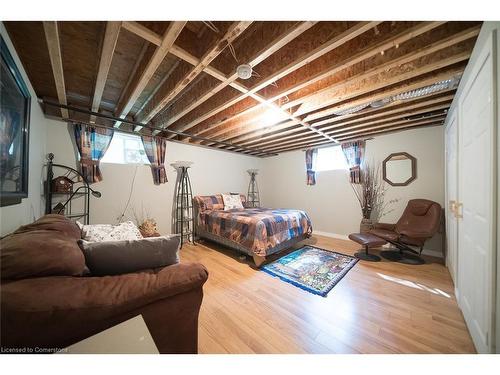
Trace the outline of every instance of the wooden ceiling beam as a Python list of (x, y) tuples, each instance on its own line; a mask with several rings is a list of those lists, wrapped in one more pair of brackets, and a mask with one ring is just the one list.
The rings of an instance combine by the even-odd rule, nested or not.
[[(332, 97), (328, 99), (324, 99), (325, 105), (329, 105), (335, 101), (340, 102), (350, 98), (362, 95), (391, 86), (396, 83), (407, 81), (416, 77), (427, 74), (434, 71), (453, 64), (467, 60), (470, 55), (470, 51), (465, 51), (444, 59), (438, 55), (434, 58), (436, 61), (429, 63), (424, 60), (423, 64), (412, 63), (410, 67), (400, 66), (396, 64), (394, 68), (388, 72), (380, 67), (374, 69), (376, 73), (370, 72), (369, 76), (374, 78), (374, 82), (370, 84), (366, 84), (367, 77), (362, 73), (363, 80), (352, 80), (354, 81), (333, 86), (341, 89), (337, 91), (330, 90), (326, 93)], [(317, 118), (313, 115), (309, 115), (305, 117), (305, 121), (309, 121)], [(360, 83), (365, 81), (365, 86)], [(314, 122), (311, 126), (315, 127)], [(433, 83), (438, 82), (436, 79)]]
[(321, 109), (317, 112), (310, 114), (305, 117), (306, 121), (311, 121), (332, 115), (336, 112), (346, 109), (369, 103), (406, 92), (414, 90), (434, 84), (434, 83), (461, 76), (466, 66), (461, 66), (459, 67), (453, 67), (446, 70), (428, 74), (423, 77), (410, 80), (394, 87), (393, 86), (377, 91), (377, 93), (372, 95), (365, 95), (360, 98), (345, 102), (343, 101), (337, 105), (325, 109)]
[(286, 135), (291, 132), (299, 130), (307, 130), (298, 124), (298, 122), (288, 121), (280, 124), (262, 128), (257, 130), (250, 130), (245, 133), (241, 131), (241, 135), (227, 139), (235, 139), (238, 144), (248, 143), (253, 142), (258, 142), (259, 140), (279, 134), (282, 135)]
[[(306, 83), (299, 83), (285, 90), (280, 94), (274, 96), (267, 100), (274, 101), (285, 95), (289, 95), (293, 92), (350, 67), (359, 62), (376, 55), (385, 49), (428, 31), (433, 28), (442, 25), (442, 22), (431, 22), (418, 25), (405, 33), (401, 33), (396, 36), (381, 42), (374, 47), (359, 53), (339, 63), (325, 71), (306, 81)], [(342, 85), (352, 84), (355, 79), (359, 81), (394, 68), (447, 48), (474, 37), (478, 35), (480, 27), (476, 26), (455, 34), (448, 36), (429, 45), (404, 55), (387, 63), (380, 65), (351, 77), (347, 80), (331, 86), (325, 90), (335, 87), (339, 88)], [(236, 124), (242, 121), (241, 117), (247, 117), (251, 116), (254, 110), (259, 108), (260, 104), (246, 110), (228, 118), (205, 131), (198, 133), (211, 138), (226, 131)], [(312, 99), (318, 93), (314, 92), (298, 99), (284, 104), (282, 108), (291, 108)]]
[[(317, 134), (310, 132), (306, 128), (302, 127), (299, 125), (300, 126), (295, 126), (291, 128), (288, 130), (282, 131), (278, 134), (280, 134), (279, 140), (282, 141), (295, 137), (299, 134), (303, 136), (317, 136)], [(234, 147), (238, 147), (242, 144), (234, 143)], [(273, 141), (268, 141), (270, 142), (265, 142), (261, 144), (263, 145), (272, 142)], [(258, 141), (259, 146), (261, 145), (260, 141), (259, 143)], [(215, 145), (215, 143), (211, 144), (208, 145)], [(275, 139), (272, 140), (275, 141)]]
[[(187, 21), (172, 21), (169, 25), (162, 38), (162, 42), (156, 49), (151, 59), (148, 63), (144, 71), (142, 72), (138, 81), (133, 89), (131, 94), (126, 98), (124, 102), (118, 104), (117, 117), (124, 118), (129, 112), (152, 77), (154, 73), (160, 65), (170, 50), (173, 44), (184, 27)], [(117, 121), (114, 126), (119, 127), (121, 123)]]
[[(60, 104), (67, 105), (67, 101), (63, 67), (59, 33), (57, 21), (44, 21), (43, 24), (45, 36), (46, 40), (53, 74), (58, 100)], [(69, 118), (68, 109), (61, 108), (61, 113), (63, 118)]]
[[(372, 47), (364, 50), (338, 63), (324, 71), (312, 77), (310, 77), (282, 90), (277, 94), (267, 99), (267, 101), (272, 102), (276, 101), (294, 92), (304, 88), (350, 67), (359, 62), (374, 56), (381, 52), (431, 30), (443, 24), (443, 22), (424, 22), (383, 41)], [(230, 121), (237, 120), (241, 115), (249, 114), (264, 105), (260, 103), (239, 113), (229, 117), (222, 122), (215, 125), (219, 127)], [(207, 136), (211, 136), (211, 134), (201, 133)]]
[(371, 77), (383, 76), (386, 83), (384, 86), (401, 81), (401, 72), (407, 71), (409, 76), (421, 75), (433, 70), (437, 70), (461, 61), (467, 60), (470, 56), (470, 48), (466, 45), (457, 45), (453, 49), (457, 51), (450, 51), (450, 48), (464, 40), (458, 37), (453, 36), (443, 41), (440, 41), (407, 54), (384, 64), (372, 68), (348, 78), (348, 79), (317, 91), (311, 94), (289, 102), (284, 105), (284, 108), (290, 108), (300, 105), (295, 114), (304, 114), (325, 106), (331, 104), (326, 100), (332, 91), (351, 85), (356, 81), (360, 82)]
[[(248, 63), (250, 66), (255, 67), (271, 55), (296, 38), (317, 23), (316, 21), (307, 21), (305, 22), (298, 22), (296, 25), (279, 36), (271, 43), (259, 51)], [(222, 81), (215, 87), (206, 93), (179, 112), (169, 117), (165, 123), (161, 124), (163, 127), (167, 127), (175, 122), (199, 106), (236, 80), (239, 78), (236, 72)]]
[(259, 149), (263, 150), (276, 148), (277, 147), (285, 147), (289, 145), (292, 145), (299, 142), (318, 140), (320, 140), (317, 135), (313, 134), (309, 133), (311, 134), (305, 134), (295, 135), (294, 137), (287, 140), (283, 140), (275, 141), (272, 143), (267, 144), (262, 147), (259, 146)]
[[(431, 126), (442, 125), (445, 117), (441, 117), (422, 121), (409, 123), (402, 125), (394, 125), (383, 129), (373, 130), (374, 131), (369, 130), (361, 134), (360, 134), (339, 138), (339, 141), (343, 142), (352, 140), (353, 139), (365, 139), (370, 136), (384, 134), (410, 128), (418, 128), (422, 127)], [(266, 152), (279, 153), (286, 152), (295, 150), (300, 149), (309, 148), (314, 146), (318, 146), (325, 145), (332, 142), (320, 141), (316, 142), (304, 141), (291, 146), (278, 147), (270, 149)], [(249, 151), (248, 154), (253, 154), (253, 152)]]
[(342, 139), (342, 143), (356, 139), (361, 139), (378, 135), (383, 135), (396, 132), (403, 130), (413, 129), (425, 127), (436, 126), (442, 126), (444, 122), (444, 118), (443, 120), (439, 120), (434, 122), (431, 121), (427, 123), (418, 125), (412, 124), (398, 126), (385, 129), (372, 131), (365, 133), (361, 135), (351, 136), (346, 137)]
[(125, 21), (122, 23), (122, 27), (133, 33), (148, 41), (153, 44), (159, 47), (162, 43), (162, 37), (153, 31), (144, 26), (137, 22), (133, 21)]
[(345, 125), (354, 123), (360, 120), (366, 120), (401, 112), (420, 108), (435, 104), (453, 101), (455, 89), (449, 89), (436, 93), (403, 101), (396, 101), (389, 103), (385, 106), (377, 108), (373, 108), (369, 107), (362, 111), (326, 119), (312, 123), (312, 126), (318, 127), (324, 130), (328, 130), (340, 125)]
[[(303, 121), (290, 114), (285, 110), (280, 107), (274, 103), (265, 103), (268, 108), (281, 114), (288, 118), (292, 121), (295, 121), (305, 127), (318, 134), (323, 134), (323, 136), (333, 141), (335, 141), (327, 136), (319, 130), (313, 129), (310, 125)], [(189, 54), (178, 47), (173, 49), (172, 53), (176, 54), (176, 56), (182, 56), (187, 59), (185, 61), (191, 60), (194, 63), (198, 60), (191, 58)], [(224, 80), (223, 74), (219, 72), (214, 68), (207, 66), (205, 71), (217, 79)], [(248, 93), (249, 90), (246, 87), (235, 81), (230, 84), (231, 86), (244, 93)], [(264, 102), (267, 100), (261, 96), (257, 94), (249, 94), (249, 96), (260, 102)], [(157, 130), (152, 133), (157, 134), (161, 131)], [(194, 141), (190, 143), (201, 143), (201, 141)], [(169, 139), (175, 138), (173, 136), (169, 136)]]
[[(318, 141), (305, 141), (299, 144), (291, 146), (291, 145), (285, 147), (277, 148), (279, 153), (299, 148), (299, 149), (306, 148), (310, 148), (315, 146), (330, 145), (334, 145), (338, 144), (327, 140), (320, 140)], [(253, 155), (255, 154), (252, 152), (248, 152), (248, 154)]]
[[(382, 108), (369, 108), (360, 112), (331, 118), (311, 124), (314, 128), (318, 125), (326, 125), (331, 124), (331, 127), (334, 127), (336, 123), (342, 122), (348, 124), (347, 120), (358, 121), (361, 119), (370, 119), (388, 115), (402, 111), (419, 108), (430, 105), (453, 100), (453, 94), (443, 95), (453, 90), (446, 90), (446, 91), (435, 93), (419, 98), (410, 99), (404, 102), (393, 102)], [(287, 122), (254, 130), (248, 129), (243, 125), (239, 128), (235, 128), (231, 130), (230, 137), (223, 136), (216, 139), (225, 139), (229, 140), (233, 143), (244, 145), (264, 141), (275, 136), (285, 135), (296, 130), (296, 126), (294, 127), (292, 122)], [(323, 130), (331, 128), (329, 127), (320, 127)]]
[[(410, 100), (395, 102), (389, 104), (385, 107), (368, 109), (358, 113), (348, 114), (316, 122), (311, 124), (312, 127), (316, 127), (324, 131), (336, 127), (358, 122), (363, 120), (386, 116), (390, 114), (402, 112), (452, 100), (453, 95), (442, 96), (443, 93), (454, 91), (450, 89), (438, 93), (434, 93), (423, 97)], [(226, 132), (223, 136), (217, 138), (217, 140), (230, 140), (236, 143), (254, 138), (256, 139), (244, 142), (240, 144), (254, 143), (270, 136), (277, 130), (282, 130), (276, 133), (282, 134), (283, 129), (293, 126), (293, 121), (286, 124), (271, 125), (261, 129), (244, 131), (248, 124), (242, 125), (238, 128), (233, 128), (230, 132)], [(404, 103), (410, 103), (419, 100), (416, 104), (407, 105), (400, 107)], [(391, 110), (394, 106), (398, 107)], [(352, 120), (345, 121), (350, 118)], [(263, 137), (266, 133), (267, 137)], [(375, 112), (375, 114), (369, 114)]]
[[(146, 109), (149, 105), (135, 117), (137, 117), (136, 121), (143, 123), (147, 123), (177, 96), (211, 63), (223, 50), (237, 38), (253, 23), (249, 21), (242, 21), (240, 22), (234, 22), (223, 36), (216, 41), (215, 45), (206, 52), (200, 60), (198, 64), (193, 67), (185, 76), (180, 79), (173, 89), (165, 95), (159, 98), (155, 94), (149, 103), (151, 103), (153, 108), (149, 109)], [(136, 129), (138, 132), (140, 129)]]
[(347, 130), (362, 128), (368, 124), (373, 125), (389, 121), (396, 120), (404, 118), (412, 117), (438, 111), (445, 111), (449, 108), (451, 104), (451, 100), (441, 104), (414, 110), (410, 111), (403, 111), (394, 115), (388, 117), (384, 117), (379, 119), (372, 119), (371, 121), (366, 119), (355, 122), (357, 123), (343, 124), (339, 124), (332, 129), (328, 129), (327, 133), (332, 135), (340, 133)]
[(425, 123), (429, 121), (435, 121), (444, 120), (446, 117), (446, 113), (441, 112), (421, 118), (413, 119), (397, 119), (381, 123), (374, 124), (370, 123), (364, 124), (363, 128), (349, 129), (337, 133), (338, 138), (341, 139), (345, 138), (346, 136), (350, 136), (354, 134), (364, 134), (368, 131), (372, 131), (391, 126), (410, 124), (418, 124)]
[[(369, 130), (391, 126), (423, 121), (429, 118), (433, 119), (437, 117), (441, 118), (444, 116), (443, 113), (439, 113), (439, 114), (431, 116), (425, 119), (406, 120), (402, 118), (388, 119), (379, 125), (369, 122), (362, 124), (363, 129), (354, 131), (347, 131), (351, 129), (347, 129), (337, 135), (339, 139), (345, 136), (345, 134), (356, 133), (362, 133), (369, 129)], [(259, 143), (259, 149), (264, 150), (272, 149), (290, 144), (301, 142), (305, 140), (309, 140), (313, 138), (309, 135), (305, 134), (296, 134), (286, 142), (281, 139), (272, 141), (265, 144)]]
[[(121, 27), (122, 22), (108, 21), (106, 25), (105, 33), (101, 52), (98, 70), (92, 103), (92, 112), (98, 112), (99, 110), (101, 101), (114, 53)], [(95, 122), (96, 117), (92, 115), (90, 118), (90, 122)]]
[[(201, 122), (209, 118), (249, 96), (255, 99), (257, 96), (263, 104), (269, 106), (270, 103), (264, 97), (255, 94), (265, 87), (271, 84), (278, 79), (294, 71), (345, 43), (372, 28), (381, 22), (360, 22), (337, 36), (331, 39), (317, 48), (281, 69), (271, 76), (266, 78), (261, 82), (237, 97), (225, 103), (198, 117), (189, 123), (176, 125), (174, 122), (172, 129), (184, 131), (189, 130)], [(192, 133), (198, 135), (199, 130)]]

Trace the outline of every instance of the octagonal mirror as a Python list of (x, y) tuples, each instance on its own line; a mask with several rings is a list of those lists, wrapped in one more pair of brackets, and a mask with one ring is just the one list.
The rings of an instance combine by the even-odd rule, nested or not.
[(391, 153), (383, 162), (383, 179), (392, 186), (406, 186), (416, 179), (416, 158), (405, 152)]

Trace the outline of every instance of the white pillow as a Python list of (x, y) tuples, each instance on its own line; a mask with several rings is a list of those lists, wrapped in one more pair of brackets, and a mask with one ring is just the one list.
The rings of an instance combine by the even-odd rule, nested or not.
[(83, 225), (82, 236), (83, 239), (90, 242), (112, 241), (127, 240), (135, 240), (143, 238), (137, 226), (131, 221), (126, 222), (115, 225), (107, 224)]
[(136, 225), (132, 221), (128, 221), (119, 224), (114, 227), (112, 231), (111, 231), (104, 237), (103, 241), (112, 241), (133, 240), (138, 240), (143, 238), (143, 237)]
[(237, 209), (244, 209), (241, 199), (240, 195), (226, 194), (222, 194), (223, 201), (224, 205), (224, 210)]
[(102, 241), (106, 237), (108, 233), (112, 231), (115, 225), (107, 224), (95, 224), (93, 225), (83, 225), (82, 232), (82, 239), (91, 242), (97, 242)]

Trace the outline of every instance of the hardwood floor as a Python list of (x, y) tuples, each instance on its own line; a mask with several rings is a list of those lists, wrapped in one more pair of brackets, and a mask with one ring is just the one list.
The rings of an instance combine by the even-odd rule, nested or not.
[[(204, 299), (200, 314), (199, 353), (474, 353), (475, 349), (454, 296), (453, 285), (447, 269), (434, 258), (426, 258), (426, 265), (414, 266), (384, 261), (377, 263), (360, 261), (332, 290), (326, 298), (311, 294), (254, 268), (250, 259), (241, 260), (236, 253), (210, 242), (203, 242), (196, 245), (186, 244), (181, 251), (181, 260), (186, 261), (196, 261), (205, 265), (210, 273), (204, 288)], [(313, 236), (307, 243), (351, 255), (360, 248), (355, 242), (318, 236)]]

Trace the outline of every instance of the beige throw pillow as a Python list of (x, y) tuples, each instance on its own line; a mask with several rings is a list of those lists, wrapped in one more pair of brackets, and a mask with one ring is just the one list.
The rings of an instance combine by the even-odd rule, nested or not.
[(224, 210), (239, 209), (244, 209), (241, 199), (240, 195), (226, 194), (222, 194), (223, 201), (224, 205)]

